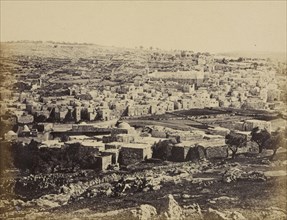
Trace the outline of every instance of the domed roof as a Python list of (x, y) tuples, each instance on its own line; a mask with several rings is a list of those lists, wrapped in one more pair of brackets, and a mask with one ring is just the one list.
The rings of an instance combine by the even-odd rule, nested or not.
[(130, 129), (131, 127), (128, 123), (124, 122), (122, 122), (118, 124), (118, 128), (123, 129)]
[(6, 135), (13, 136), (11, 135), (15, 135), (17, 134), (13, 131), (11, 130), (7, 132)]

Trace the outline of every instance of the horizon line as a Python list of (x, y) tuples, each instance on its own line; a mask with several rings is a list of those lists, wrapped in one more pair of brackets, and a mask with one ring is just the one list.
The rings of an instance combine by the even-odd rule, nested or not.
[[(188, 51), (196, 53), (209, 53), (213, 54), (234, 53), (281, 53), (287, 55), (287, 49), (284, 51), (277, 51), (257, 50), (236, 50), (220, 51), (214, 52), (204, 50), (200, 51), (196, 51), (191, 49), (179, 49), (175, 48), (165, 49), (154, 46), (146, 46), (140, 45), (132, 47), (123, 46), (115, 45), (104, 45), (92, 42), (80, 42), (74, 41), (76, 42), (66, 41), (45, 40), (9, 40), (1, 41), (0, 39), (0, 43), (50, 43), (65, 44), (88, 45), (92, 45), (104, 47), (124, 48), (127, 49), (140, 49), (140, 47), (144, 47), (141, 49), (148, 50), (152, 50), (173, 51)], [(152, 47), (152, 49), (149, 48)]]

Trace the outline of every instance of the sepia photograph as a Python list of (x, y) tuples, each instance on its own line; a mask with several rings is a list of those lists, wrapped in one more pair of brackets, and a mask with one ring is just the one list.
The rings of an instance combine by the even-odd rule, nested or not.
[(154, 1), (40, 0), (0, 0), (0, 219), (103, 220), (287, 220), (287, 0), (258, 0)]

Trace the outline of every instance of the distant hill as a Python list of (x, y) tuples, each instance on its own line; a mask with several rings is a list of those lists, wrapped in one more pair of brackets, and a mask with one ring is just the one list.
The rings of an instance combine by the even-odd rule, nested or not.
[[(32, 41), (21, 41), (17, 42), (1, 42), (1, 48), (0, 46), (1, 56), (19, 55), (43, 57), (66, 58), (75, 59), (80, 58), (84, 58), (96, 56), (103, 54), (120, 52), (124, 51), (143, 52), (143, 50), (131, 48), (125, 48), (109, 46), (103, 46), (95, 44), (81, 43), (50, 42)], [(239, 51), (232, 52), (227, 52), (214, 54), (217, 56), (236, 57), (263, 58), (268, 58), (282, 62), (286, 62), (286, 53), (282, 52), (261, 52)]]
[(286, 62), (287, 58), (286, 56), (286, 52), (263, 52), (241, 51), (236, 51), (232, 52), (218, 53), (218, 55), (225, 56), (236, 57), (240, 57), (257, 58), (265, 59), (269, 58), (273, 60), (276, 60), (282, 62)]
[(102, 54), (106, 54), (108, 52), (114, 52), (123, 50), (123, 48), (95, 45), (97, 44), (88, 44), (68, 43), (46, 42), (33, 42), (27, 41), (29, 42), (23, 41), (25, 42), (1, 42), (1, 48), (0, 46), (2, 56), (19, 55), (43, 57), (64, 58), (80, 58), (90, 57)]

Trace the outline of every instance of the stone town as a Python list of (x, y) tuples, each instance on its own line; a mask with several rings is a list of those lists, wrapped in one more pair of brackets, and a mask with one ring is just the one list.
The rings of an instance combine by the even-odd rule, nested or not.
[[(18, 42), (3, 44), (3, 49), (9, 48), (1, 59), (0, 103), (1, 107), (0, 116), (1, 129), (0, 138), (2, 155), (7, 155), (8, 169), (15, 169), (26, 175), (58, 174), (79, 172), (85, 170), (93, 170), (98, 175), (108, 175), (112, 171), (116, 175), (153, 164), (164, 167), (166, 162), (171, 162), (175, 167), (177, 163), (197, 163), (201, 161), (226, 160), (244, 154), (258, 155), (261, 151), (259, 139), (255, 141), (256, 135), (265, 132), (267, 136), (286, 130), (286, 64), (275, 62), (269, 59), (223, 56), (207, 53), (198, 53), (191, 51), (168, 51), (157, 49), (123, 49), (99, 47), (95, 45), (68, 44), (53, 42)], [(114, 189), (117, 195), (127, 189), (122, 179)], [(13, 54), (13, 48), (25, 48), (25, 52)], [(36, 50), (45, 51), (45, 55), (38, 54)], [(67, 48), (73, 48), (69, 54), (65, 52)]]

